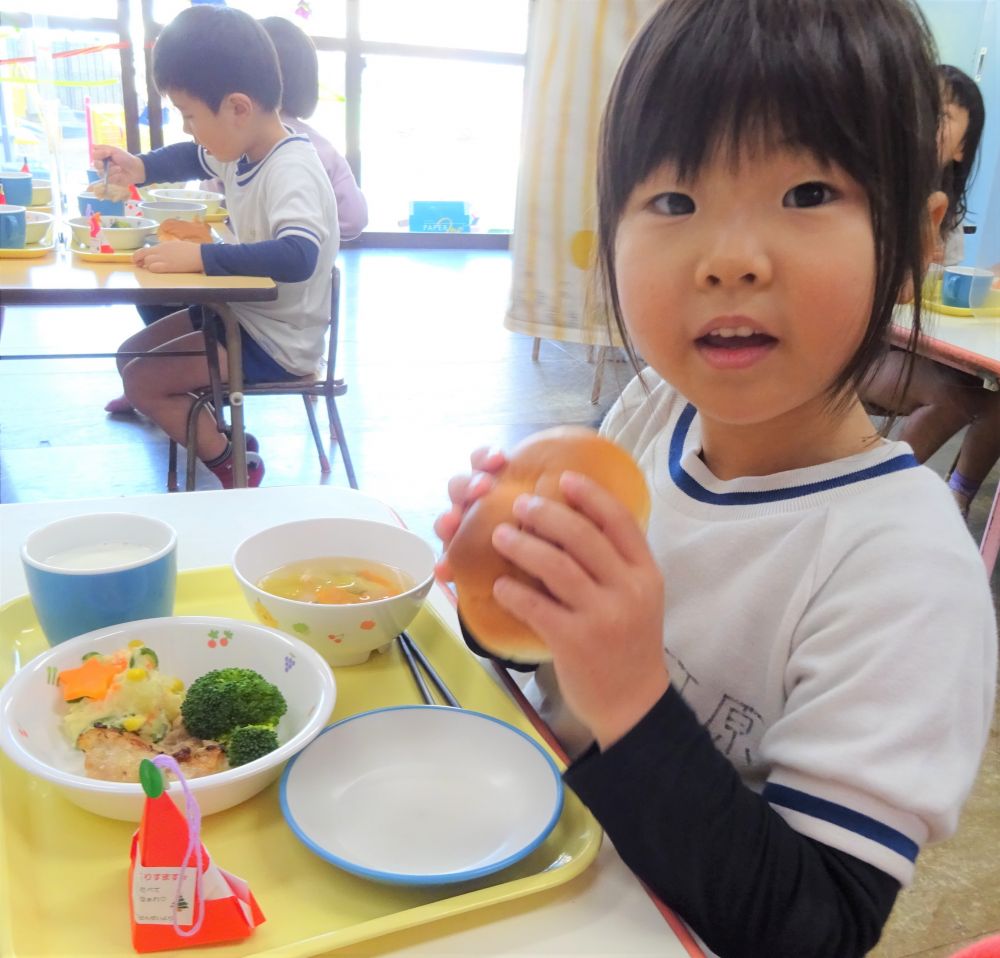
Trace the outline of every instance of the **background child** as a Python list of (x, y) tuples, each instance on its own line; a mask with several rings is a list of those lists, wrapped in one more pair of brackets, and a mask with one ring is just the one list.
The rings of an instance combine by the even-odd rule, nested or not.
[[(361, 234), (368, 221), (367, 203), (347, 162), (330, 142), (300, 118), (312, 116), (318, 102), (318, 56), (312, 40), (296, 25), (280, 17), (270, 17), (259, 20), (276, 48), (282, 84), (282, 99), (279, 111), (283, 124), (295, 133), (305, 133), (316, 150), (334, 191), (341, 240), (350, 240)], [(180, 308), (141, 304), (137, 309), (144, 323), (149, 325)], [(105, 407), (106, 412), (121, 414), (134, 412), (132, 405), (123, 394), (108, 402)], [(224, 183), (214, 178), (204, 184), (206, 189), (224, 191)]]
[(282, 122), (292, 131), (305, 134), (316, 149), (336, 196), (341, 241), (353, 239), (361, 234), (368, 221), (367, 203), (346, 160), (329, 141), (304, 121), (315, 112), (318, 102), (318, 59), (316, 49), (310, 37), (292, 22), (281, 17), (267, 17), (259, 20), (275, 46), (282, 75), (282, 101), (280, 112)]
[[(632, 453), (647, 476), (653, 502), (647, 535), (603, 489), (572, 472), (560, 478), (565, 502), (523, 495), (493, 537), (494, 547), (545, 588), (502, 577), (493, 588), (496, 600), (542, 635), (554, 659), (536, 671), (528, 692), (576, 757), (565, 779), (601, 821), (622, 858), (722, 956), (862, 956), (876, 942), (901, 884), (909, 883), (920, 846), (953, 833), (987, 737), (996, 678), (996, 621), (982, 563), (943, 482), (917, 463), (907, 446), (878, 437), (857, 396), (858, 385), (881, 354), (896, 299), (919, 285), (947, 201), (937, 187), (935, 140), (939, 100), (932, 45), (920, 15), (907, 0), (670, 0), (648, 20), (621, 65), (605, 111), (598, 164), (600, 266), (621, 331), (652, 368), (632, 382), (606, 418), (602, 431)], [(472, 465), (487, 474), (451, 480), (452, 509), (436, 525), (446, 544), (504, 457), (479, 452)]]
[[(335, 201), (327, 176), (307, 136), (287, 133), (278, 114), (282, 86), (274, 47), (261, 25), (241, 11), (214, 5), (187, 8), (162, 30), (154, 48), (154, 76), (158, 89), (169, 96), (195, 142), (177, 144), (137, 157), (112, 147), (94, 146), (95, 161), (110, 158), (110, 182), (178, 181), (217, 176), (224, 182), (232, 229), (241, 242), (227, 245), (166, 242), (136, 251), (134, 262), (153, 271), (268, 276), (280, 285), (275, 302), (232, 304), (243, 338), (243, 369), (246, 382), (293, 380), (313, 373), (321, 356), (329, 321), (332, 269), (339, 243)], [(179, 442), (184, 443), (192, 391), (210, 382), (204, 356), (119, 360), (127, 400)], [(203, 340), (186, 309), (159, 320), (122, 344), (122, 352), (199, 348)], [(206, 410), (199, 423), (196, 453), (227, 487), (233, 484), (232, 447)], [(248, 456), (250, 486), (260, 484), (264, 463), (256, 454)], [(223, 378), (227, 375), (224, 350), (220, 356)]]
[[(982, 483), (1000, 456), (1000, 394), (983, 389), (983, 380), (925, 358), (913, 360), (912, 376), (902, 396), (907, 357), (905, 351), (892, 349), (861, 388), (862, 399), (876, 409), (907, 417), (899, 437), (910, 444), (919, 461), (924, 462), (955, 434), (967, 426), (948, 484), (965, 516)], [(948, 207), (940, 230), (941, 242), (935, 258), (947, 267), (961, 262), (964, 254), (963, 223), (967, 210), (967, 196), (986, 119), (983, 98), (974, 80), (954, 66), (938, 66), (943, 103), (938, 139), (942, 187), (948, 198)]]

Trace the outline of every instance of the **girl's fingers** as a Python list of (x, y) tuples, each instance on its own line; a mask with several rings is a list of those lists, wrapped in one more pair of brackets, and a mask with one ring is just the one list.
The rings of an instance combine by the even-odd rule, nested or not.
[(494, 582), (493, 594), (498, 604), (525, 623), (540, 635), (561, 637), (572, 633), (573, 627), (573, 613), (562, 606), (556, 601), (528, 585), (508, 576), (502, 576)]
[(471, 455), (470, 460), (473, 470), (494, 474), (506, 465), (506, 458), (503, 452), (494, 446), (478, 447)]
[(497, 552), (526, 573), (540, 580), (555, 599), (569, 608), (578, 608), (596, 594), (597, 583), (576, 556), (559, 545), (539, 536), (534, 530), (526, 531), (507, 523), (500, 523), (493, 532), (492, 543)]
[(560, 488), (568, 504), (590, 519), (604, 534), (629, 564), (640, 564), (649, 558), (649, 550), (645, 533), (627, 507), (600, 486), (582, 474), (567, 471), (560, 477)]

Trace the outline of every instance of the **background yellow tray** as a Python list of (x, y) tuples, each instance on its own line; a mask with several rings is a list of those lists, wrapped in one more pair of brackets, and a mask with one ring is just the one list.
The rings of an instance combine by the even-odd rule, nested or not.
[[(534, 893), (561, 884), (584, 871), (597, 854), (603, 834), (594, 819), (570, 790), (557, 827), (534, 853), (510, 868), (475, 882), (422, 889), (378, 884), (346, 874), (313, 854), (295, 838), (280, 813), (277, 782), (249, 802), (204, 819), (204, 844), (218, 864), (249, 882), (268, 920), (243, 942), (180, 952), (230, 958), (253, 955), (286, 958), (320, 955), (348, 945)], [(129, 937), (127, 874), (132, 824), (97, 817), (72, 805), (48, 784), (26, 774), (0, 753), (0, 954), (6, 958), (99, 955), (103, 958), (134, 956)], [(409, 631), (461, 704), (497, 716), (542, 742), (525, 716), (431, 608), (425, 607)], [(336, 669), (337, 699), (333, 720), (381, 706), (421, 701), (396, 643), (389, 651), (360, 666)], [(178, 576), (177, 615), (206, 614), (253, 619), (229, 568), (186, 571)], [(0, 685), (23, 663), (47, 648), (29, 600), (23, 596), (0, 607)]]
[(85, 262), (128, 263), (132, 263), (132, 255), (134, 251), (118, 251), (111, 253), (106, 253), (96, 252), (79, 246), (74, 243), (70, 243), (69, 246), (74, 256)]
[(55, 247), (54, 243), (50, 238), (44, 242), (26, 245), (24, 248), (0, 248), (0, 258), (11, 259), (19, 259), (38, 258), (43, 256), (52, 251)]
[(922, 302), (924, 307), (931, 310), (945, 315), (964, 318), (985, 317), (991, 318), (1000, 317), (1000, 306), (984, 306), (973, 309), (944, 305), (940, 300), (929, 300), (925, 298)]

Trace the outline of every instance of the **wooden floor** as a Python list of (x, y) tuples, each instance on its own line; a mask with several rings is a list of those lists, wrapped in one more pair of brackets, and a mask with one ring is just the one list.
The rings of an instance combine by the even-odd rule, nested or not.
[[(433, 518), (446, 506), (447, 477), (466, 468), (469, 450), (484, 444), (510, 445), (523, 436), (552, 424), (596, 424), (631, 371), (621, 362), (608, 363), (600, 403), (589, 402), (594, 372), (585, 348), (543, 342), (539, 362), (531, 361), (531, 339), (507, 332), (501, 325), (511, 276), (507, 252), (352, 250), (340, 254), (344, 291), (339, 369), (350, 388), (339, 404), (361, 489), (393, 505), (410, 527), (433, 542)], [(112, 361), (0, 361), (0, 503), (165, 492), (167, 442), (157, 428), (137, 417), (109, 417), (102, 405), (121, 390)], [(944, 958), (964, 943), (1000, 929), (1000, 752), (996, 722), (987, 759), (957, 837), (923, 854), (915, 886), (903, 893), (876, 954), (880, 958)], [(109, 351), (139, 327), (136, 315), (129, 306), (100, 309), (7, 310), (1, 346), (3, 354)], [(333, 473), (322, 477), (300, 400), (256, 396), (247, 403), (247, 426), (259, 439), (267, 470), (265, 484), (347, 483), (337, 452), (332, 454)], [(998, 475), (995, 469), (974, 510), (969, 526), (978, 537)], [(944, 471), (954, 455), (954, 441), (934, 458), (932, 466)], [(199, 488), (215, 488), (215, 478), (199, 466)]]

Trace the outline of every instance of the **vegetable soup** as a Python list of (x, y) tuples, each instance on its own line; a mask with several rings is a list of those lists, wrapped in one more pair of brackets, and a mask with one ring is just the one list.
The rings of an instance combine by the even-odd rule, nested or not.
[(258, 588), (273, 595), (291, 600), (323, 604), (354, 604), (394, 597), (413, 588), (415, 581), (400, 569), (377, 561), (345, 557), (320, 557), (287, 564), (265, 575), (257, 584)]

